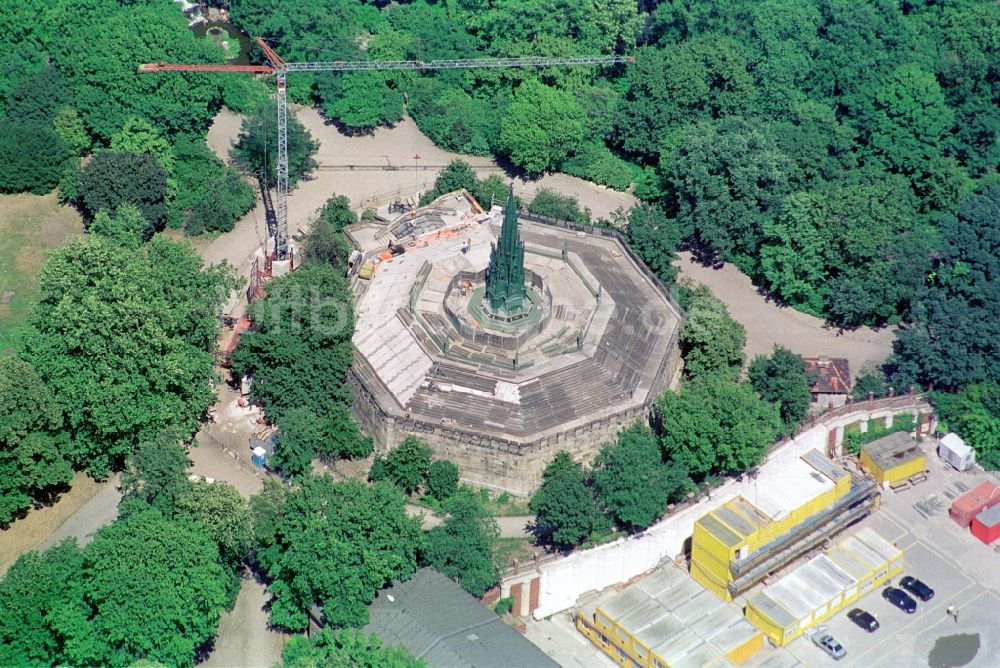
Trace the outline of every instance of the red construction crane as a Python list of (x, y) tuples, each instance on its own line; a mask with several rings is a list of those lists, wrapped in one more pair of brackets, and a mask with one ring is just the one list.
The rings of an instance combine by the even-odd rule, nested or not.
[(405, 70), (478, 69), (624, 64), (634, 62), (634, 57), (618, 56), (495, 58), (421, 61), (344, 61), (287, 63), (261, 39), (256, 39), (270, 65), (169, 64), (165, 63), (143, 64), (138, 67), (140, 72), (194, 71), (201, 72), (241, 72), (255, 74), (274, 74), (277, 82), (278, 146), (278, 164), (275, 250), (278, 261), (288, 258), (287, 192), (288, 188), (287, 121), (287, 102), (286, 79), (289, 72)]

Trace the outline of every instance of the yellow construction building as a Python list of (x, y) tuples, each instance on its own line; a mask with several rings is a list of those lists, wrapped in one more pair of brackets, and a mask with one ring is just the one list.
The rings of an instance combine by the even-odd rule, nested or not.
[(764, 633), (746, 620), (735, 605), (721, 601), (703, 588), (681, 569), (672, 565), (666, 565), (620, 591), (609, 591), (576, 612), (576, 628), (617, 663), (626, 668), (654, 668), (719, 667), (742, 663), (762, 650), (766, 645)]
[(880, 485), (893, 485), (925, 473), (926, 467), (926, 455), (911, 436), (905, 432), (896, 432), (862, 446), (860, 456), (861, 464)]
[(817, 556), (747, 599), (745, 609), (746, 618), (766, 634), (775, 645), (784, 646), (811, 628), (839, 612), (902, 571), (903, 552), (866, 526), (840, 541), (825, 553)]
[(752, 494), (736, 497), (699, 518), (693, 526), (691, 554), (691, 576), (726, 602), (745, 591), (807, 550), (819, 544), (855, 520), (872, 512), (878, 506), (878, 490), (868, 478), (852, 475), (817, 451), (811, 450), (788, 464), (768, 480), (758, 479)]

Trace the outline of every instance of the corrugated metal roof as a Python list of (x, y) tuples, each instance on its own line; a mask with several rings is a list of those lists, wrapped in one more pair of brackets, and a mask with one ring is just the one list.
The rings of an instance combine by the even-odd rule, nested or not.
[[(901, 551), (868, 527), (863, 527), (854, 535), (846, 537), (824, 554), (815, 557), (765, 588), (749, 599), (749, 603), (781, 626), (786, 627), (810, 616), (815, 610), (823, 608), (845, 591), (853, 587), (869, 572), (877, 570), (901, 555)], [(865, 563), (870, 564), (865, 571)]]
[(858, 540), (862, 542), (872, 550), (882, 559), (882, 563), (895, 560), (902, 556), (902, 551), (884, 538), (870, 527), (861, 527), (854, 535)]
[(846, 471), (832, 461), (817, 450), (813, 449), (802, 455), (801, 459), (814, 468), (836, 483), (836, 482), (849, 475)]
[(732, 547), (739, 544), (744, 538), (730, 529), (720, 521), (710, 512), (698, 519), (697, 522), (703, 526), (706, 530), (728, 547)]
[(613, 620), (666, 661), (671, 667), (717, 665), (727, 665), (724, 659), (726, 653), (745, 643), (759, 632), (742, 615), (734, 605), (723, 602), (695, 581), (689, 574), (674, 566), (664, 566), (649, 576), (619, 592), (609, 594), (595, 604), (596, 609)]

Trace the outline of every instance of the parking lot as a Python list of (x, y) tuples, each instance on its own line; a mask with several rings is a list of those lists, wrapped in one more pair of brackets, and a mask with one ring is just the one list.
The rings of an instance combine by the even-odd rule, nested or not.
[[(918, 608), (914, 614), (906, 614), (882, 598), (880, 588), (847, 608), (859, 607), (873, 614), (879, 621), (880, 629), (868, 634), (848, 620), (845, 609), (821, 625), (847, 649), (847, 656), (835, 662), (803, 635), (788, 645), (787, 649), (806, 666), (863, 666), (870, 668), (909, 666), (928, 666), (931, 651), (940, 638), (963, 634), (979, 635), (980, 648), (969, 663), (945, 662), (938, 666), (997, 666), (1000, 652), (1000, 554), (954, 523), (947, 514), (952, 500), (962, 493), (961, 485), (968, 489), (988, 477), (982, 473), (961, 473), (945, 468), (933, 453), (928, 453), (929, 477), (927, 481), (900, 493), (886, 492), (880, 510), (863, 522), (904, 550), (904, 571), (890, 583), (896, 587), (902, 575), (913, 575), (927, 584), (937, 592), (928, 603), (917, 600)], [(950, 604), (956, 607), (957, 621), (947, 614)], [(957, 642), (974, 645), (974, 638), (967, 638)]]

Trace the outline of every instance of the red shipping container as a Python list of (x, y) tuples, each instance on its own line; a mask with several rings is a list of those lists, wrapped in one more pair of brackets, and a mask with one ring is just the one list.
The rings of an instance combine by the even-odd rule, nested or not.
[(971, 523), (971, 533), (987, 545), (1000, 538), (1000, 505), (988, 509), (978, 514)]
[(1000, 487), (991, 482), (986, 481), (955, 500), (951, 507), (950, 512), (952, 519), (962, 527), (968, 527), (976, 516), (983, 511), (1000, 503)]

